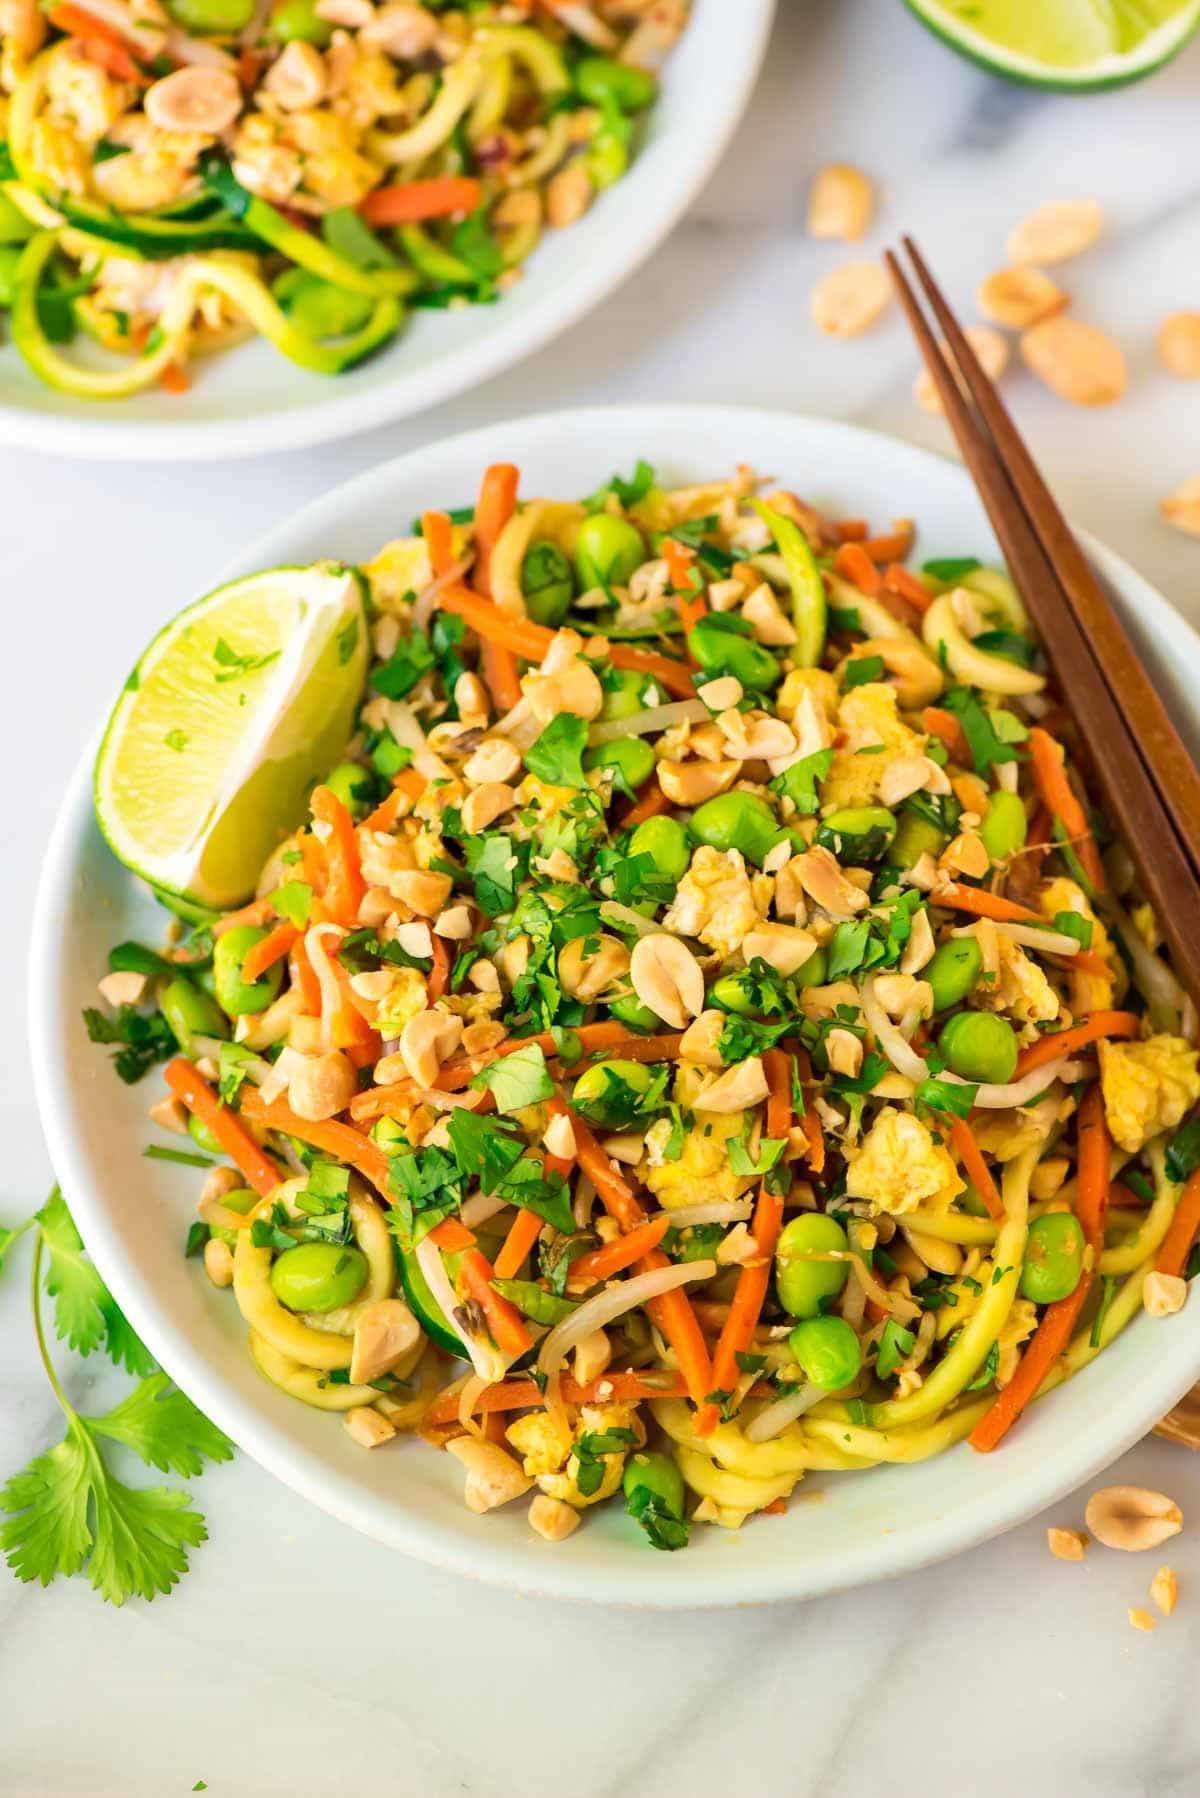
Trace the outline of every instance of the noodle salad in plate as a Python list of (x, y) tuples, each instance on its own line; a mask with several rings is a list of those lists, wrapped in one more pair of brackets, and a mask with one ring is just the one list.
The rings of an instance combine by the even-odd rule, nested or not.
[(643, 461), (583, 498), (521, 498), (515, 466), (487, 467), (474, 506), (425, 514), (360, 568), (277, 569), (230, 584), (181, 615), (150, 648), (117, 705), (96, 766), (96, 812), (108, 841), (174, 913), (161, 945), (118, 944), (87, 1027), (131, 1081), (166, 1063), (151, 1119), (195, 1141), (151, 1152), (205, 1168), (187, 1251), (240, 1311), (257, 1368), (295, 1401), (339, 1414), (355, 1443), (394, 1456), (412, 1434), (461, 1462), (472, 1511), (523, 1500), (536, 1533), (558, 1542), (611, 1499), (658, 1550), (680, 1550), (703, 1523), (729, 1529), (785, 1508), (804, 1475), (921, 1460), (960, 1443), (995, 1450), (1035, 1397), (1085, 1369), (1143, 1309), (1162, 1317), (1184, 1305), (1200, 1208), (1195, 1011), (1169, 966), (1131, 863), (1088, 794), (1088, 759), (1009, 579), (969, 557), (910, 566), (916, 527), (829, 517), (755, 473), (669, 490)]

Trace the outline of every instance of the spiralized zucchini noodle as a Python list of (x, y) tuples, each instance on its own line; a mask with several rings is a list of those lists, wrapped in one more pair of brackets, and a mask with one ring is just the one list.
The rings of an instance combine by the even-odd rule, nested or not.
[(1089, 791), (1068, 695), (1054, 691), (1021, 598), (1004, 573), (964, 556), (907, 567), (915, 532), (905, 519), (876, 536), (740, 469), (733, 478), (675, 488), (642, 461), (583, 499), (521, 498), (514, 466), (488, 468), (475, 507), (428, 514), (361, 569), (373, 655), (351, 742), (239, 908), (168, 932), (167, 958), (125, 945), (114, 965), (148, 969), (132, 999), (140, 1041), (162, 1042), (169, 1096), (152, 1113), (214, 1152), (187, 1247), (241, 1310), (256, 1366), (290, 1397), (335, 1412), (366, 1448), (412, 1430), (465, 1466), (465, 1502), (480, 1512), (531, 1495), (530, 1524), (553, 1541), (617, 1493), (655, 1548), (679, 1549), (702, 1522), (729, 1528), (785, 1507), (801, 1479), (997, 1448), (1033, 1399), (1081, 1371), (1147, 1306), (1159, 1317), (1183, 1304), (1200, 1213), (1200, 1082), (1190, 1009), (1163, 956), (1155, 917)]
[[(82, 398), (121, 399), (156, 385), (183, 392), (193, 360), (260, 334), (297, 365), (321, 374), (344, 373), (394, 339), (410, 308), (456, 308), (498, 301), (519, 279), (545, 228), (565, 229), (626, 172), (658, 87), (657, 71), (687, 23), (688, 0), (470, 0), (127, 0), (7, 0), (0, 14), (0, 309), (12, 308), (12, 342), (41, 381)], [(83, 353), (61, 347), (80, 336)]]

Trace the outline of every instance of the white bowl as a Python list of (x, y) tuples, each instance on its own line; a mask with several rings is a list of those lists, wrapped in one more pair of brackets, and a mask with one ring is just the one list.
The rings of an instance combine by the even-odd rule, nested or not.
[(545, 344), (592, 309), (643, 262), (670, 231), (712, 172), (747, 104), (766, 46), (775, 0), (696, 0), (689, 26), (664, 67), (661, 95), (648, 116), (639, 152), (628, 173), (569, 231), (548, 234), (525, 267), (524, 279), (495, 304), (454, 311), (412, 311), (399, 337), (378, 356), (339, 378), (322, 377), (297, 368), (262, 338), (205, 362), (185, 396), (156, 389), (121, 402), (90, 402), (41, 384), (11, 345), (0, 350), (0, 443), (70, 455), (145, 460), (227, 458), (307, 446), (358, 432), (420, 411), (482, 382)]
[[(80, 1019), (113, 943), (130, 936), (155, 940), (162, 916), (108, 852), (91, 817), (90, 754), (78, 769), (54, 833), (35, 913), (30, 1002), (34, 1073), (52, 1159), (92, 1255), (133, 1323), (174, 1379), (255, 1459), (338, 1518), (420, 1558), (526, 1591), (670, 1607), (807, 1597), (902, 1572), (959, 1552), (1029, 1517), (1096, 1473), (1148, 1430), (1200, 1373), (1200, 1306), (1194, 1303), (1172, 1320), (1139, 1319), (1084, 1374), (1037, 1405), (999, 1451), (983, 1457), (965, 1445), (924, 1464), (845, 1475), (809, 1476), (786, 1515), (737, 1534), (698, 1528), (684, 1554), (655, 1554), (619, 1510), (604, 1508), (564, 1544), (550, 1546), (531, 1536), (521, 1505), (479, 1519), (462, 1508), (460, 1468), (416, 1440), (366, 1455), (330, 1417), (307, 1409), (264, 1382), (250, 1361), (237, 1307), (181, 1254), (200, 1176), (140, 1156), (152, 1133), (143, 1114), (160, 1089), (152, 1075), (138, 1088), (121, 1088), (102, 1051), (88, 1044)], [(566, 496), (587, 492), (643, 454), (677, 481), (716, 477), (744, 460), (833, 512), (885, 521), (900, 513), (917, 518), (922, 555), (996, 554), (974, 491), (956, 464), (843, 424), (725, 408), (646, 407), (539, 416), (455, 438), (395, 461), (348, 483), (259, 541), (219, 577), (326, 556), (363, 560), (425, 507), (468, 500), (485, 463), (503, 457), (521, 465), (523, 492)], [(1092, 543), (1091, 553), (1116, 594), (1180, 723), (1193, 735), (1200, 720), (1200, 641), (1168, 604), (1116, 556)], [(180, 591), (163, 614), (195, 596)]]

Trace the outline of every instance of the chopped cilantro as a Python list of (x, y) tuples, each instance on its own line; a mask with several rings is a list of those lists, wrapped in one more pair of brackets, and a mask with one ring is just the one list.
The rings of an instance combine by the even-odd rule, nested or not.
[(109, 952), (108, 965), (111, 972), (134, 971), (150, 976), (172, 976), (178, 971), (173, 963), (159, 953), (133, 941), (127, 941), (116, 946)]
[(884, 663), (881, 656), (873, 655), (849, 661), (845, 665), (842, 676), (843, 687), (848, 690), (880, 680), (884, 673)]
[(253, 1052), (241, 1044), (224, 1041), (219, 1044), (218, 1059), (218, 1085), (220, 1097), (225, 1104), (232, 1105), (236, 1101), (242, 1085), (247, 1077), (250, 1065), (256, 1058)]
[(833, 748), (816, 751), (799, 759), (769, 783), (771, 791), (792, 801), (798, 814), (806, 816), (815, 814), (820, 806), (816, 786), (828, 776), (834, 757)]
[(308, 922), (313, 896), (313, 888), (306, 883), (298, 880), (285, 881), (268, 896), (276, 912), (299, 929), (304, 929)]
[(880, 1379), (888, 1379), (892, 1377), (901, 1363), (911, 1354), (915, 1344), (914, 1334), (900, 1326), (894, 1317), (889, 1317), (885, 1322), (880, 1338), (875, 1370)]
[[(1166, 1151), (1165, 1170), (1169, 1179), (1176, 1183), (1183, 1183), (1200, 1165), (1200, 1116), (1194, 1116), (1173, 1137)], [(1121, 1177), (1134, 1191), (1132, 1176), (1126, 1171)]]
[(922, 573), (939, 582), (950, 585), (956, 584), (968, 575), (980, 569), (982, 565), (977, 558), (969, 557), (945, 558), (927, 560), (922, 565)]
[(637, 462), (631, 479), (625, 480), (618, 474), (614, 474), (607, 483), (599, 488), (584, 501), (588, 512), (605, 511), (610, 496), (615, 496), (622, 508), (629, 508), (645, 498), (655, 484), (656, 474), (654, 467), (640, 457)]
[(653, 1548), (665, 1551), (675, 1551), (687, 1547), (690, 1536), (690, 1522), (669, 1510), (660, 1496), (645, 1486), (633, 1485), (626, 1496), (625, 1509), (641, 1528)]
[(372, 687), (387, 698), (398, 700), (409, 694), (435, 665), (436, 658), (432, 645), (424, 632), (415, 629), (406, 637), (401, 638), (391, 656), (372, 670), (370, 680)]
[(179, 1150), (155, 1144), (145, 1147), (142, 1152), (144, 1158), (162, 1161), (190, 1167), (208, 1168), (214, 1166), (214, 1157), (205, 1154)]
[(500, 1114), (510, 1115), (528, 1106), (553, 1097), (555, 1088), (547, 1070), (543, 1049), (534, 1042), (498, 1060), (474, 1077), (472, 1086), (490, 1089)]
[(89, 1039), (92, 1043), (121, 1045), (112, 1060), (118, 1076), (126, 1084), (135, 1084), (157, 1063), (174, 1055), (177, 1049), (176, 1039), (161, 1013), (144, 1013), (129, 1005), (120, 1005), (112, 1019), (96, 1008), (84, 1008), (83, 1016)]
[(1053, 923), (1054, 929), (1061, 934), (1075, 938), (1084, 950), (1090, 949), (1093, 936), (1093, 921), (1072, 909), (1055, 913)]
[(583, 1432), (574, 1443), (572, 1453), (576, 1463), (576, 1484), (581, 1495), (587, 1497), (593, 1496), (600, 1490), (606, 1470), (605, 1456), (623, 1454), (638, 1441), (633, 1430), (618, 1427), (602, 1431)]
[(530, 773), (551, 785), (585, 788), (587, 781), (582, 764), (582, 753), (587, 744), (588, 726), (585, 718), (569, 713), (561, 713), (553, 719), (525, 752), (524, 761)]
[(475, 899), (488, 916), (497, 916), (512, 910), (516, 900), (516, 887), (528, 864), (529, 848), (527, 844), (518, 845), (508, 835), (486, 835), (466, 839), (464, 850), (468, 870), (472, 878)]

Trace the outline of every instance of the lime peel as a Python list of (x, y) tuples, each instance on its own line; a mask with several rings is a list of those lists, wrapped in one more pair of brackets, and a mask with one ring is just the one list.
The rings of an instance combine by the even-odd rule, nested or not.
[(912, 12), (939, 37), (969, 59), (1002, 76), (1036, 86), (1082, 92), (1121, 85), (1150, 73), (1175, 56), (1200, 25), (1200, 0), (1111, 0), (1101, 8), (1090, 0), (960, 0), (904, 0)]

